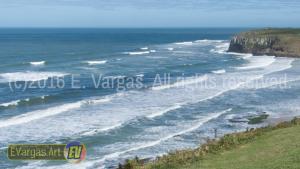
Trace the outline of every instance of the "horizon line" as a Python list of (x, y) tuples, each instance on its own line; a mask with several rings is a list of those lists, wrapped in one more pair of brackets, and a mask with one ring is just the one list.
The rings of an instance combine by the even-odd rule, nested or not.
[(289, 26), (285, 27), (279, 26), (222, 26), (214, 26), (192, 27), (194, 26), (188, 27), (175, 27), (177, 26), (171, 27), (131, 27), (66, 27), (48, 26), (36, 26), (28, 27), (30, 26), (20, 27), (22, 26), (18, 27), (4, 26), (5, 27), (0, 27), (0, 29), (193, 29), (210, 28), (214, 28), (212, 29), (219, 28), (229, 28), (227, 29), (234, 28), (246, 28), (244, 29), (251, 28), (291, 28), (295, 29), (296, 28), (300, 28), (300, 26), (298, 27)]

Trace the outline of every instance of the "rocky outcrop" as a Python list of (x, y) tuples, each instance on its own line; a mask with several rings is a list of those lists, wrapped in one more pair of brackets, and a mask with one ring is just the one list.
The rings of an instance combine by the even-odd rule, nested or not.
[(230, 52), (247, 53), (251, 53), (255, 55), (268, 55), (284, 57), (300, 57), (300, 30), (296, 29), (264, 29), (262, 30), (258, 30), (246, 32), (241, 33), (235, 36), (231, 39), (230, 46), (228, 50)]

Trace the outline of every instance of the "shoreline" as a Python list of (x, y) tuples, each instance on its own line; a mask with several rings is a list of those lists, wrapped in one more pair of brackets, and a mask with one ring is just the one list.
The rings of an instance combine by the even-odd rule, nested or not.
[(300, 118), (300, 116), (284, 116), (282, 117), (271, 117), (266, 119), (265, 121), (268, 125), (273, 126), (275, 126), (281, 123), (290, 121), (294, 119), (295, 118)]
[[(294, 125), (300, 125), (300, 116), (285, 116), (283, 117), (273, 117), (268, 118), (263, 121), (267, 124), (266, 126), (262, 126), (255, 128), (255, 127), (248, 129), (247, 127), (246, 131), (227, 133), (229, 134), (222, 135), (214, 139), (209, 139), (204, 143), (198, 146), (197, 148), (193, 149), (189, 149), (175, 150), (162, 156), (156, 156), (152, 158), (143, 159), (139, 159), (136, 155), (135, 159), (127, 160), (126, 159), (124, 164), (119, 164), (118, 169), (123, 169), (124, 167), (127, 169), (133, 169), (140, 168), (144, 169), (145, 167), (145, 166), (152, 165), (156, 165), (156, 163), (159, 163), (159, 160), (173, 156), (177, 154), (188, 152), (197, 151), (204, 151), (208, 150), (210, 145), (218, 144), (222, 140), (228, 136), (236, 136), (258, 131), (263, 130), (261, 131), (267, 132), (266, 129), (271, 131), (279, 129), (292, 127)], [(242, 145), (247, 144), (253, 142), (251, 141), (238, 145)], [(204, 154), (204, 155), (209, 154), (209, 152), (205, 153)], [(146, 167), (147, 168), (153, 168), (151, 167)], [(225, 151), (227, 150), (223, 150), (221, 151)]]
[(232, 37), (228, 51), (229, 52), (247, 53), (251, 53), (254, 55), (265, 55), (270, 56), (283, 57), (300, 58), (300, 51), (299, 47), (300, 41), (300, 29), (294, 29), (288, 28), (284, 29), (272, 28), (262, 29), (252, 30), (240, 33)]

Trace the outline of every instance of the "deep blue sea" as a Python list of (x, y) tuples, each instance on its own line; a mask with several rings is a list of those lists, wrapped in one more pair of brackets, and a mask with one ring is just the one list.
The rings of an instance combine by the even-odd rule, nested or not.
[[(290, 117), (300, 115), (300, 76), (300, 60), (291, 58), (278, 58), (271, 56), (253, 56), (249, 54), (227, 53), (231, 36), (247, 29), (233, 28), (204, 28), (202, 29), (0, 29), (0, 168), (103, 168), (112, 168), (130, 158), (153, 158), (177, 150), (196, 147), (207, 139), (214, 137), (214, 131), (216, 127), (218, 136), (267, 124), (249, 125), (246, 117), (258, 115), (264, 112), (270, 115), (270, 119)], [(6, 152), (9, 144), (22, 143), (61, 143), (65, 144), (71, 141), (80, 141), (87, 146), (87, 159), (79, 164), (55, 161), (11, 161), (7, 159)]]

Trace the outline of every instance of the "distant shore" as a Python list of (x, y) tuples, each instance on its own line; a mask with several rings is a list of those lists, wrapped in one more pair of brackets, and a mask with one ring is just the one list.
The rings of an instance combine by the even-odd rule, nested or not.
[(255, 55), (268, 55), (282, 57), (293, 57), (300, 58), (300, 29), (277, 29), (270, 28), (266, 29), (262, 29), (249, 31), (240, 33), (236, 35), (231, 39), (230, 46), (228, 51), (230, 52), (247, 53), (251, 53)]

